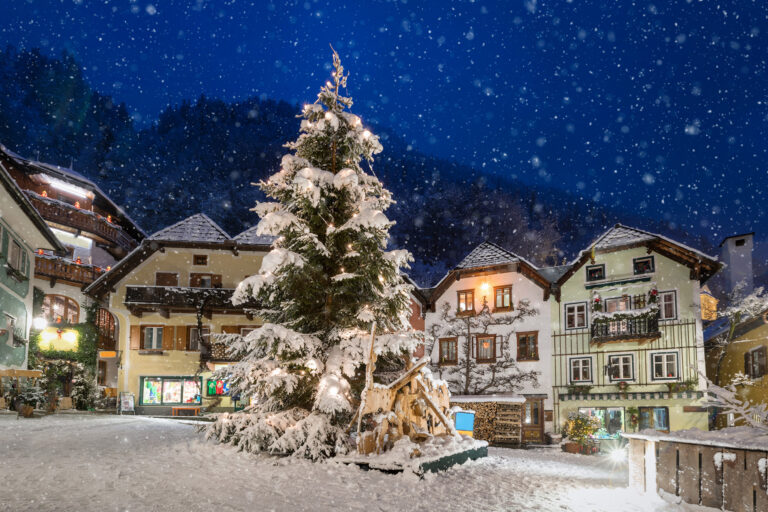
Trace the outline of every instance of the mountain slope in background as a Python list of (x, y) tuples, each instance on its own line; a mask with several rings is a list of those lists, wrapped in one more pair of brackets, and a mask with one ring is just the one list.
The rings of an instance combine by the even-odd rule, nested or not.
[[(255, 98), (233, 103), (203, 97), (167, 108), (149, 128), (136, 128), (126, 106), (92, 89), (82, 76), (80, 63), (67, 53), (53, 59), (38, 51), (0, 50), (0, 141), (21, 155), (72, 168), (94, 180), (149, 233), (197, 212), (204, 212), (234, 235), (258, 221), (250, 209), (262, 195), (251, 185), (275, 171), (284, 152), (283, 144), (298, 135), (297, 105)], [(478, 243), (488, 238), (539, 264), (558, 264), (586, 246), (606, 228), (617, 221), (670, 235), (715, 254), (712, 244), (694, 234), (673, 232), (662, 222), (633, 215), (629, 204), (626, 211), (616, 211), (582, 197), (557, 190), (533, 187), (509, 178), (487, 175), (469, 167), (420, 153), (383, 127), (371, 127), (380, 136), (385, 149), (374, 164), (374, 171), (399, 201), (387, 215), (398, 223), (392, 231), (394, 245), (410, 249), (416, 259), (413, 275), (422, 285), (431, 285)]]

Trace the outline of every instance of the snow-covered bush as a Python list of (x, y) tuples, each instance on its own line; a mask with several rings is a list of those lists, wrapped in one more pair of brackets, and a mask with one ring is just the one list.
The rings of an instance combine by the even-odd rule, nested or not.
[(347, 111), (353, 100), (339, 94), (348, 81), (335, 51), (332, 78), (321, 90), (316, 103), (303, 106), (300, 137), (286, 146), (294, 152), (283, 157), (280, 170), (258, 185), (270, 200), (256, 204), (254, 211), (259, 215), (258, 234), (277, 237), (269, 254), (265, 256), (258, 272), (240, 283), (233, 297), (233, 304), (258, 303), (257, 314), (265, 323), (246, 336), (220, 335), (216, 342), (226, 343), (229, 356), (241, 360), (218, 374), (229, 381), (230, 393), (251, 399), (251, 406), (241, 413), (220, 415), (207, 429), (207, 436), (249, 451), (266, 451), (319, 459), (347, 450), (346, 431), (358, 403), (362, 384), (360, 377), (372, 324), (377, 326), (376, 354), (410, 354), (420, 341), (410, 327), (410, 287), (400, 274), (412, 258), (406, 250), (385, 251), (392, 224), (383, 213), (394, 201), (378, 179), (360, 166), (364, 159), (369, 167), (375, 154), (383, 150), (377, 137), (363, 127), (361, 119)]

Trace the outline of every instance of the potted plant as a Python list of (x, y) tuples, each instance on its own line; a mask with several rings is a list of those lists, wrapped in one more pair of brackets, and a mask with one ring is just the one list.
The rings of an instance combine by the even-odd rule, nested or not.
[(597, 452), (597, 447), (592, 440), (592, 436), (597, 432), (601, 425), (598, 419), (582, 413), (571, 413), (563, 428), (563, 435), (567, 437), (568, 442), (564, 443), (562, 449), (569, 453), (573, 453), (592, 454)]
[(628, 407), (626, 410), (626, 425), (634, 431), (637, 429), (639, 422), (639, 409), (635, 407)]
[(569, 395), (584, 395), (588, 394), (592, 387), (588, 385), (571, 385), (567, 387), (567, 391)]
[(619, 390), (619, 393), (622, 398), (626, 398), (627, 394), (627, 389), (628, 391), (629, 386), (628, 382), (624, 381), (620, 381), (617, 385)]

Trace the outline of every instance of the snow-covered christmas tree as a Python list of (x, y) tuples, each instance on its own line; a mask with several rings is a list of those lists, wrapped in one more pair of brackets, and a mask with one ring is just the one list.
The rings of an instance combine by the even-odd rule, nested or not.
[(237, 304), (256, 302), (263, 325), (246, 336), (226, 335), (218, 340), (228, 342), (230, 354), (241, 360), (225, 370), (231, 394), (251, 398), (251, 406), (241, 413), (221, 415), (208, 429), (208, 435), (250, 451), (288, 453), (313, 459), (328, 457), (348, 451), (347, 428), (353, 416), (364, 383), (363, 368), (369, 348), (371, 327), (376, 324), (376, 355), (409, 356), (420, 340), (409, 326), (410, 305), (409, 286), (400, 275), (412, 257), (406, 250), (386, 250), (391, 223), (383, 213), (393, 202), (390, 194), (370, 170), (374, 155), (383, 150), (378, 138), (364, 127), (359, 117), (349, 112), (353, 100), (340, 94), (348, 81), (338, 56), (334, 50), (332, 78), (321, 89), (316, 102), (303, 107), (299, 139), (285, 146), (293, 151), (282, 158), (280, 171), (258, 185), (271, 201), (259, 203), (254, 209), (260, 217), (257, 233), (276, 237), (272, 250), (264, 258), (259, 272), (239, 284), (232, 301)]

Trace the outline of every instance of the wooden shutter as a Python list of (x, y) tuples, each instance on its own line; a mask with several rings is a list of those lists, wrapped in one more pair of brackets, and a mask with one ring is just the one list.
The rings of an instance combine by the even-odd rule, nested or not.
[(201, 278), (201, 274), (197, 273), (191, 273), (190, 276), (190, 287), (199, 287), (200, 285)]
[(222, 332), (226, 334), (239, 334), (240, 332), (240, 326), (222, 326)]
[(502, 355), (501, 350), (501, 344), (498, 336), (494, 336), (494, 352), (495, 358), (500, 359), (501, 359)]
[(165, 350), (174, 350), (174, 330), (173, 326), (163, 326), (162, 328), (163, 332), (162, 349)]
[(187, 332), (188, 330), (186, 326), (177, 326), (175, 329), (176, 338), (175, 336), (175, 350), (181, 351), (186, 350), (187, 342)]
[(744, 355), (744, 363), (745, 369), (744, 373), (748, 376), (753, 378), (752, 371), (752, 356), (751, 352), (746, 352)]
[(220, 288), (222, 285), (222, 277), (223, 276), (214, 274), (215, 275), (211, 275), (211, 286), (216, 288)]
[(169, 272), (156, 272), (156, 286), (178, 286), (178, 274)]
[(130, 350), (137, 350), (141, 348), (141, 326), (130, 326)]
[(763, 377), (766, 373), (766, 357), (768, 354), (768, 350), (763, 346), (756, 351), (756, 355), (758, 355), (758, 375), (755, 377)]

